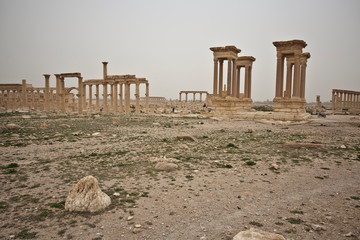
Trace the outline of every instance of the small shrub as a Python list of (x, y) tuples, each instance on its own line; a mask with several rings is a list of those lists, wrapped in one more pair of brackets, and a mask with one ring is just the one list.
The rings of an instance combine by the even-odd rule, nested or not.
[(304, 222), (304, 221), (298, 218), (286, 218), (287, 221), (292, 224), (300, 224)]
[(246, 165), (251, 166), (257, 165), (256, 164), (256, 162), (252, 161), (248, 161), (247, 160)]
[(264, 225), (260, 223), (255, 221), (252, 221), (248, 224), (253, 225), (258, 227), (262, 227)]

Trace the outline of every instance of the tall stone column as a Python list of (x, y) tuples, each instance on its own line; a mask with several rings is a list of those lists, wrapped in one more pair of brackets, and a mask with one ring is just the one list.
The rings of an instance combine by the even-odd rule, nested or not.
[(276, 92), (275, 97), (282, 97), (283, 95), (283, 71), (284, 59), (281, 53), (279, 52), (277, 52), (277, 61), (276, 78)]
[(119, 102), (120, 108), (120, 109), (121, 114), (124, 110), (123, 103), (123, 83), (120, 82), (119, 96), (120, 104)]
[(65, 114), (66, 113), (65, 98), (66, 94), (65, 87), (65, 81), (63, 77), (61, 77), (60, 80), (60, 84), (61, 88), (60, 86), (61, 91), (60, 89), (61, 95), (60, 93), (61, 99), (61, 113)]
[(293, 93), (293, 97), (300, 97), (300, 55), (299, 53), (295, 53), (294, 58), (295, 63), (294, 64), (294, 80)]
[(339, 98), (340, 101), (339, 102), (341, 112), (343, 108), (343, 92), (340, 92), (340, 100)]
[(105, 114), (108, 114), (109, 113), (108, 104), (107, 100), (108, 96), (107, 83), (103, 83), (103, 110)]
[(36, 97), (36, 110), (38, 110), (39, 112), (40, 108), (40, 90), (37, 90)]
[(113, 112), (114, 110), (114, 86), (112, 82), (110, 85), (110, 112)]
[(214, 73), (213, 88), (213, 94), (214, 96), (218, 95), (217, 89), (218, 87), (218, 60), (216, 59), (214, 59)]
[(291, 62), (287, 61), (287, 69), (286, 74), (287, 72), (286, 79), (286, 88), (285, 97), (287, 98), (291, 98), (292, 88), (292, 68), (293, 64)]
[(193, 105), (195, 105), (196, 93), (193, 93)]
[(300, 97), (305, 99), (305, 89), (306, 69), (307, 65), (306, 61), (303, 61), (301, 65), (301, 69), (300, 86)]
[(59, 74), (55, 74), (56, 78), (56, 111), (59, 112), (60, 112), (61, 98), (61, 93), (60, 80), (60, 76)]
[(139, 83), (136, 83), (136, 91), (135, 95), (136, 99), (135, 112), (138, 116), (140, 113), (140, 96)]
[(129, 115), (131, 113), (130, 104), (130, 83), (126, 82), (125, 83), (125, 113)]
[(245, 66), (245, 76), (244, 91), (244, 96), (245, 98), (249, 98), (249, 87), (250, 89), (249, 82), (249, 66)]
[(249, 71), (248, 76), (248, 98), (252, 99), (251, 98), (251, 94), (252, 80), (252, 67), (250, 64), (248, 71)]
[(200, 106), (202, 103), (202, 93), (200, 93)]
[(82, 84), (83, 88), (82, 96), (83, 100), (82, 101), (83, 107), (83, 111), (85, 109), (86, 111), (87, 107), (86, 94), (86, 84)]
[(82, 77), (78, 77), (78, 115), (82, 115), (83, 113), (83, 95), (85, 95), (85, 93), (83, 91), (83, 85), (85, 86), (85, 84), (83, 84), (82, 80), (83, 78)]
[(231, 85), (232, 79), (231, 81), (232, 69), (232, 60), (230, 59), (228, 59), (228, 67), (227, 82), (227, 95), (230, 96), (231, 94)]
[(223, 88), (223, 59), (220, 59), (220, 63), (219, 76), (219, 96), (222, 96)]
[(232, 94), (231, 92), (232, 97), (236, 97), (237, 93), (236, 95), (237, 85), (236, 72), (235, 59), (232, 60), (233, 65), (232, 63), (233, 66), (232, 67), (233, 71), (232, 76), (232, 88), (231, 86)]
[(99, 105), (100, 107), (99, 102), (99, 95), (100, 97), (99, 92), (99, 84), (94, 85), (96, 86), (96, 95), (95, 93), (96, 98), (95, 107), (96, 111), (99, 111)]
[(92, 99), (92, 84), (90, 84), (88, 85), (89, 89), (89, 112), (91, 113), (93, 108)]
[(182, 105), (182, 101), (181, 100), (182, 94), (180, 91), (179, 96), (179, 106), (181, 109)]
[(237, 76), (236, 91), (236, 97), (239, 98), (240, 96), (240, 78), (241, 70), (241, 66), (239, 66), (238, 68), (237, 66), (237, 71), (236, 78)]
[(42, 75), (45, 77), (45, 86), (44, 97), (45, 107), (45, 111), (50, 111), (50, 84), (49, 82), (50, 74), (46, 74)]
[(331, 99), (332, 106), (332, 110), (334, 116), (335, 113), (335, 105), (336, 107), (335, 100), (336, 102), (335, 92), (336, 91), (332, 90), (332, 101)]
[(103, 78), (104, 80), (107, 79), (107, 66), (108, 62), (102, 62), (103, 64)]
[(114, 100), (113, 98), (114, 104), (114, 112), (117, 113), (119, 112), (118, 105), (118, 83), (116, 82), (115, 81), (113, 85), (114, 93)]
[(49, 101), (50, 110), (53, 111), (54, 110), (54, 106), (53, 102), (54, 96), (54, 92), (53, 91), (55, 90), (51, 89), (50, 88)]
[(145, 100), (145, 105), (146, 113), (149, 113), (149, 83), (146, 83), (146, 87)]
[(185, 108), (188, 109), (188, 93), (185, 93)]
[(26, 79), (22, 80), (22, 102), (21, 100), (22, 104), (22, 108), (24, 109), (27, 108), (27, 95), (26, 84), (26, 80), (24, 80)]

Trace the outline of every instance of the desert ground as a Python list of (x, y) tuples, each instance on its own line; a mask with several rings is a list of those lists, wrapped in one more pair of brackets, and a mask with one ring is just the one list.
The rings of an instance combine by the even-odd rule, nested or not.
[[(360, 116), (329, 115), (325, 118), (312, 117), (310, 123), (298, 124), (227, 120), (220, 121), (193, 116), (183, 117), (178, 115), (156, 116), (93, 115), (89, 116), (61, 116), (49, 113), (21, 112), (0, 114), (0, 232), (0, 239), (202, 239), (232, 239), (238, 232), (252, 228), (280, 234), (287, 239), (318, 239), (351, 240), (360, 239)], [(103, 211), (92, 213), (70, 212), (64, 208), (66, 198), (73, 184), (88, 175), (94, 176), (99, 182), (101, 189), (112, 198), (112, 204)], [(160, 161), (176, 164), (178, 168), (168, 171), (156, 169), (155, 164)], [(11, 130), (5, 128), (6, 124), (16, 124), (22, 128)], [(179, 140), (176, 136), (192, 136), (189, 140)]]

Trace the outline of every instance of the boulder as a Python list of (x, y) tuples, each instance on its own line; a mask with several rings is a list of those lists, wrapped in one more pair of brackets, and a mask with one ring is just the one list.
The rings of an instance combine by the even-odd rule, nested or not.
[(178, 165), (174, 163), (164, 162), (159, 162), (155, 165), (155, 169), (159, 170), (168, 171), (172, 171), (177, 169), (178, 167)]
[(74, 185), (70, 191), (65, 203), (65, 210), (71, 211), (88, 212), (94, 212), (99, 211), (104, 209), (111, 204), (111, 200), (109, 196), (100, 190), (97, 179), (92, 176), (87, 176), (82, 178), (78, 183)]
[(282, 236), (281, 235), (263, 231), (251, 228), (250, 230), (243, 231), (239, 232), (236, 236), (233, 237), (233, 240), (284, 240), (286, 239)]
[(18, 125), (16, 124), (7, 124), (6, 127), (8, 130), (18, 130), (22, 128)]

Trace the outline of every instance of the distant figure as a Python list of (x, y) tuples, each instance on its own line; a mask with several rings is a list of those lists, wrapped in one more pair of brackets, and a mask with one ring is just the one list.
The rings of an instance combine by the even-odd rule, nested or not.
[(100, 112), (104, 111), (103, 110), (102, 106), (100, 109)]
[(175, 111), (175, 107), (172, 107), (172, 113), (176, 112)]
[(326, 118), (326, 114), (319, 112), (318, 117)]
[(207, 106), (204, 102), (203, 107), (204, 108), (208, 107)]

